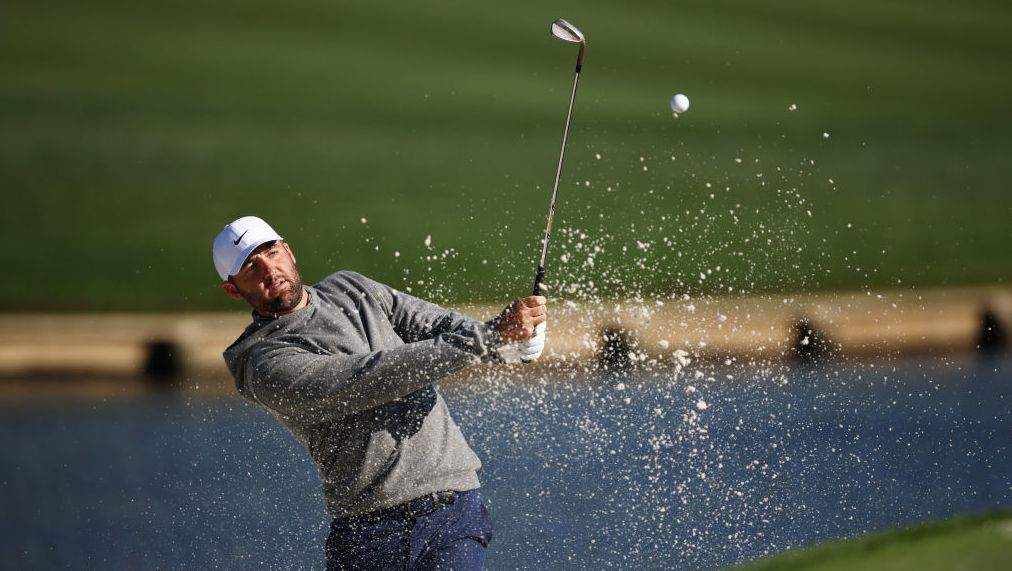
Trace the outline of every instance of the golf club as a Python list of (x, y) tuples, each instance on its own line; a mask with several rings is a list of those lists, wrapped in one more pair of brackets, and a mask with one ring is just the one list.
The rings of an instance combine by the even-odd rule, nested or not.
[(546, 225), (541, 256), (537, 269), (535, 282), (533, 290), (533, 295), (541, 295), (542, 288), (545, 275), (545, 267), (553, 220), (556, 207), (556, 202), (568, 135), (569, 128), (586, 45), (585, 37), (575, 26), (561, 18), (554, 21), (551, 25), (550, 31), (552, 36), (567, 42), (579, 44), (579, 51), (575, 71), (575, 77), (568, 109), (562, 141), (562, 145)]

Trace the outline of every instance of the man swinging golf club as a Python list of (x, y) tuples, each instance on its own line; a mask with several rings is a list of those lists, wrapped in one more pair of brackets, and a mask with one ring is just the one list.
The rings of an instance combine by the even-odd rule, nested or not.
[(292, 248), (264, 220), (249, 215), (227, 224), (214, 240), (213, 259), (225, 293), (252, 306), (252, 322), (223, 355), (241, 395), (273, 413), (308, 450), (319, 469), (327, 509), (333, 519), (326, 546), (327, 570), (374, 569), (482, 570), (493, 523), (480, 497), (477, 472), (481, 464), (454, 422), (434, 384), (449, 374), (477, 362), (514, 362), (536, 360), (545, 345), (546, 299), (534, 295), (514, 301), (496, 318), (485, 323), (442, 308), (346, 270), (334, 273), (315, 285), (303, 285)]
[(353, 272), (339, 271), (313, 286), (303, 286), (291, 247), (264, 221), (251, 215), (227, 224), (214, 241), (213, 259), (226, 293), (253, 306), (253, 321), (223, 355), (242, 396), (270, 410), (306, 447), (320, 470), (324, 498), (333, 520), (326, 546), (327, 570), (433, 569), (462, 571), (483, 569), (493, 524), (480, 496), (477, 472), (481, 464), (455, 424), (433, 383), (473, 362), (531, 362), (540, 356), (544, 347), (547, 309), (541, 293), (568, 132), (585, 49), (585, 36), (571, 23), (559, 18), (550, 25), (552, 37), (580, 45), (573, 86), (533, 295), (513, 301), (497, 318), (483, 323), (403, 293)]

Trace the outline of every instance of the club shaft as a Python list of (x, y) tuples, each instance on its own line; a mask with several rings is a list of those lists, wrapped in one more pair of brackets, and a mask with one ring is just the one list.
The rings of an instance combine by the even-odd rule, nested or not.
[(559, 160), (550, 204), (547, 218), (542, 250), (533, 291), (534, 295), (540, 295), (542, 283), (544, 278), (546, 260), (556, 206), (558, 192), (564, 160), (568, 135), (580, 74), (581, 67), (578, 63), (565, 123)]

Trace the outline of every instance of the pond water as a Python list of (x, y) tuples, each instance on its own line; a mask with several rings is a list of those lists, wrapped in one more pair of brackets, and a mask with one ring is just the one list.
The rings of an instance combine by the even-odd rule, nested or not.
[[(723, 566), (822, 539), (844, 537), (918, 521), (1012, 505), (1012, 365), (1007, 357), (969, 361), (939, 359), (809, 368), (779, 366), (751, 371), (719, 366), (703, 375), (631, 372), (541, 380), (525, 385), (492, 381), (445, 387), (444, 393), (459, 424), (484, 463), (480, 479), (498, 526), (490, 554), (490, 569), (705, 569)], [(154, 397), (126, 401), (5, 406), (0, 414), (0, 435), (5, 449), (0, 458), (0, 567), (24, 569), (211, 569), (320, 569), (327, 524), (314, 467), (296, 441), (266, 413), (232, 398), (198, 399)]]

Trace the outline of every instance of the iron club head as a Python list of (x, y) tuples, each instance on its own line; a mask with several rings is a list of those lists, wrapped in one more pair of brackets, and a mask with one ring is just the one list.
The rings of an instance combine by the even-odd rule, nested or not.
[(581, 69), (584, 56), (586, 41), (585, 37), (579, 29), (564, 19), (560, 18), (552, 22), (550, 30), (551, 35), (566, 42), (577, 43), (580, 45), (577, 63), (577, 72)]
[(560, 18), (554, 21), (551, 26), (551, 34), (556, 37), (565, 41), (575, 43), (585, 43), (585, 38), (581, 32), (574, 26), (564, 19)]

